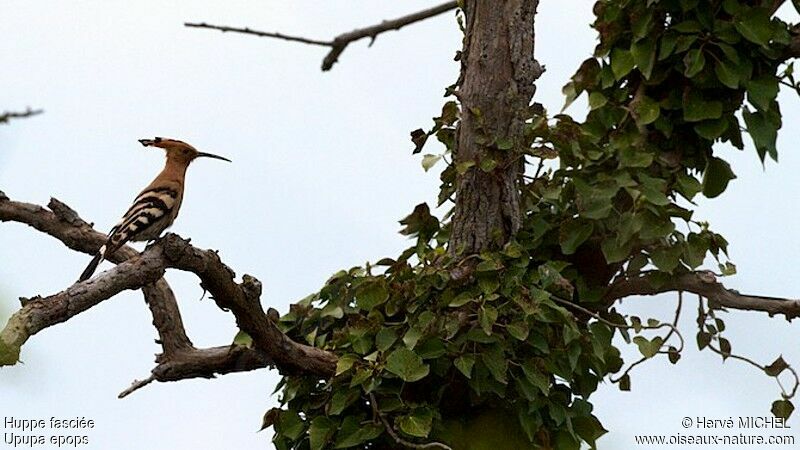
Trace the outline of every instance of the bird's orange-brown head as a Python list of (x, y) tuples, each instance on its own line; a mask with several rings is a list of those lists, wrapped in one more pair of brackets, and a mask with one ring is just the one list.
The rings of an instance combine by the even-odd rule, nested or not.
[(195, 158), (206, 157), (232, 162), (228, 159), (211, 153), (200, 152), (190, 145), (182, 141), (173, 139), (158, 137), (152, 139), (140, 139), (139, 141), (143, 146), (150, 147), (158, 147), (164, 149), (168, 160), (187, 167)]

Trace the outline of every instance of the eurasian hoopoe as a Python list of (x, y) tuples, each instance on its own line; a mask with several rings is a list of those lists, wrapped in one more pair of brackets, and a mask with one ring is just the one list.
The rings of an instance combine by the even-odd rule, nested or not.
[(157, 239), (162, 232), (172, 225), (179, 211), (183, 197), (185, 176), (187, 168), (192, 161), (199, 157), (209, 157), (231, 162), (226, 158), (212, 154), (199, 152), (190, 145), (178, 140), (157, 137), (153, 139), (142, 139), (138, 141), (143, 145), (163, 148), (166, 152), (166, 164), (162, 171), (136, 198), (131, 206), (116, 226), (111, 229), (106, 241), (81, 275), (78, 281), (83, 281), (91, 277), (100, 263), (129, 241), (147, 241)]

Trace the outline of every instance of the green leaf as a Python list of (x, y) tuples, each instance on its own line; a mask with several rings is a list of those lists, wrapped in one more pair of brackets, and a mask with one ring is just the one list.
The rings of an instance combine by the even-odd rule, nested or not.
[(578, 96), (580, 92), (576, 91), (575, 83), (571, 81), (562, 88), (562, 92), (565, 97), (565, 103), (561, 110), (562, 112), (568, 108), (574, 101)]
[(673, 29), (681, 33), (688, 34), (694, 34), (698, 33), (702, 31), (701, 24), (694, 20), (685, 20), (680, 22), (673, 26)]
[(281, 411), (276, 424), (276, 431), (290, 439), (295, 440), (299, 438), (305, 431), (305, 424), (298, 414), (292, 411)]
[(730, 122), (724, 118), (719, 118), (721, 119), (707, 120), (703, 121), (694, 125), (694, 130), (702, 137), (711, 141), (718, 139), (728, 128)]
[(729, 182), (736, 177), (728, 162), (716, 157), (712, 157), (708, 159), (703, 175), (702, 186), (702, 191), (705, 196), (709, 198), (715, 198), (725, 191)]
[(611, 66), (614, 77), (618, 80), (628, 74), (634, 68), (634, 60), (630, 52), (616, 47), (611, 54)]
[(355, 389), (339, 389), (334, 392), (327, 406), (329, 416), (330, 415), (339, 415), (360, 396), (359, 391)]
[(512, 139), (506, 137), (504, 138), (497, 139), (496, 146), (499, 150), (510, 150), (514, 148), (514, 143)]
[(691, 91), (688, 95), (685, 96), (683, 104), (684, 118), (687, 122), (697, 122), (709, 119), (716, 119), (721, 118), (723, 106), (721, 101), (714, 100), (710, 101), (704, 100), (700, 94), (695, 91)]
[(789, 368), (788, 363), (780, 356), (772, 363), (764, 368), (765, 373), (770, 376), (776, 377), (785, 370)]
[(667, 205), (671, 203), (669, 199), (662, 191), (651, 185), (645, 184), (641, 184), (638, 188), (646, 200), (651, 203), (659, 206), (663, 206)]
[(404, 347), (401, 347), (390, 354), (387, 360), (386, 369), (390, 372), (396, 375), (406, 382), (413, 382), (418, 381), (426, 377), (430, 371), (430, 367), (426, 364), (424, 364), (422, 359), (412, 351)]
[(661, 61), (669, 57), (674, 52), (677, 42), (679, 35), (672, 33), (665, 33), (660, 42), (660, 46), (658, 56), (658, 60)]
[(619, 389), (622, 391), (630, 391), (631, 389), (630, 375), (626, 374), (620, 378), (619, 381)]
[(639, 69), (645, 79), (649, 79), (652, 73), (652, 72), (656, 57), (656, 50), (655, 41), (653, 38), (647, 37), (635, 43), (631, 47), (631, 54), (635, 64)]
[(478, 284), (482, 292), (487, 296), (493, 294), (500, 286), (500, 280), (496, 274), (478, 274)]
[(427, 437), (431, 430), (433, 415), (430, 409), (426, 408), (415, 408), (412, 413), (401, 417), (398, 422), (399, 427), (401, 431), (408, 435), (423, 438)]
[(570, 255), (574, 253), (580, 245), (590, 237), (594, 228), (593, 222), (589, 221), (571, 220), (563, 224), (560, 229), (560, 244), (562, 251), (565, 255)]
[(631, 28), (634, 34), (635, 38), (640, 39), (647, 35), (651, 28), (653, 15), (653, 9), (648, 9), (645, 14), (640, 15), (638, 18), (631, 23)]
[(654, 158), (654, 154), (639, 147), (627, 146), (622, 149), (619, 153), (619, 168), (649, 167), (652, 163)]
[(762, 77), (748, 81), (746, 84), (748, 101), (760, 110), (765, 111), (769, 110), (771, 104), (776, 98), (779, 90), (778, 79), (770, 74)]
[(524, 341), (528, 338), (529, 330), (528, 325), (524, 322), (521, 321), (508, 324), (506, 328), (509, 334), (516, 339), (520, 341)]
[(345, 355), (340, 357), (337, 361), (336, 374), (337, 376), (351, 369), (354, 364), (359, 358), (358, 356), (354, 355)]
[(670, 363), (675, 364), (680, 360), (681, 354), (675, 347), (671, 346), (670, 346), (668, 350), (668, 358), (670, 362)]
[(454, 364), (459, 371), (467, 378), (471, 378), (471, 374), (475, 361), (475, 357), (472, 355), (466, 354), (468, 355), (462, 355), (455, 359)]
[(580, 437), (585, 441), (594, 449), (596, 440), (608, 432), (594, 415), (589, 415), (587, 416), (580, 416), (572, 419), (573, 426)]
[(637, 100), (639, 101), (634, 102), (633, 107), (634, 116), (635, 116), (637, 124), (642, 125), (647, 125), (654, 122), (660, 116), (660, 108), (658, 103), (649, 97), (644, 96)]
[(480, 354), (483, 361), (489, 371), (497, 381), (503, 384), (507, 384), (507, 379), (506, 375), (508, 368), (508, 360), (505, 356), (504, 353), (500, 347), (494, 346)]
[(549, 395), (550, 389), (550, 379), (538, 369), (533, 359), (527, 359), (522, 365), (523, 373), (525, 374), (525, 378), (534, 386), (538, 388), (544, 395)]
[(601, 250), (607, 262), (610, 263), (620, 262), (626, 259), (630, 253), (632, 245), (630, 242), (626, 243), (620, 243), (616, 236), (608, 236), (601, 244)]
[(338, 427), (336, 423), (330, 418), (323, 416), (319, 416), (314, 418), (309, 429), (310, 447), (311, 450), (322, 450), (328, 443)]
[(464, 291), (459, 294), (449, 302), (448, 307), (453, 307), (455, 308), (460, 307), (468, 303), (475, 301), (473, 294), (467, 291)]
[(776, 400), (772, 405), (771, 412), (777, 417), (782, 418), (785, 420), (789, 418), (794, 411), (794, 407), (791, 401), (787, 400)]
[(773, 33), (771, 25), (770, 12), (765, 8), (751, 8), (735, 20), (734, 25), (737, 30), (744, 38), (763, 47), (768, 47)]
[(672, 246), (668, 247), (660, 247), (654, 250), (651, 255), (651, 259), (658, 269), (667, 273), (671, 273), (678, 266), (682, 252), (682, 248), (679, 246)]
[(233, 345), (245, 346), (251, 349), (253, 341), (251, 336), (249, 336), (246, 332), (239, 330), (233, 340)]
[(686, 199), (691, 201), (694, 197), (694, 196), (700, 192), (702, 188), (701, 184), (694, 176), (683, 173), (678, 176), (677, 184), (678, 192), (686, 198)]
[(430, 135), (421, 129), (416, 129), (410, 133), (411, 139), (415, 146), (415, 148), (411, 154), (416, 154), (420, 152), (424, 146), (429, 136)]
[(489, 157), (484, 157), (480, 162), (479, 166), (481, 170), (487, 173), (491, 172), (492, 171), (496, 168), (498, 164), (497, 161)]
[(742, 115), (745, 121), (749, 133), (753, 141), (762, 163), (768, 153), (773, 160), (777, 160), (777, 151), (776, 147), (777, 131), (781, 127), (780, 119), (780, 115), (771, 110), (769, 113), (758, 111), (750, 112), (745, 106), (742, 111)]
[(720, 59), (715, 62), (715, 73), (720, 82), (732, 89), (737, 89), (741, 81), (735, 67), (734, 67), (728, 62)]
[(357, 289), (355, 294), (356, 300), (356, 304), (362, 309), (368, 311), (381, 304), (387, 301), (389, 297), (389, 293), (386, 281), (382, 278), (378, 278), (378, 279), (366, 282)]
[(607, 104), (608, 99), (599, 91), (594, 91), (589, 96), (589, 102), (590, 110), (594, 110), (599, 108)]
[(663, 343), (663, 339), (660, 335), (650, 340), (647, 339), (642, 336), (634, 336), (633, 341), (638, 347), (641, 354), (646, 358), (650, 358), (656, 355), (660, 349)]
[(361, 424), (356, 416), (349, 416), (344, 420), (336, 439), (334, 449), (340, 449), (354, 447), (378, 437), (384, 430), (382, 425), (373, 423)]
[(265, 429), (274, 425), (279, 418), (282, 411), (280, 408), (272, 408), (267, 411), (264, 415), (262, 419), (262, 425), (258, 431), (261, 431)]
[(417, 343), (423, 335), (423, 332), (416, 326), (412, 326), (414, 327), (409, 328), (403, 337), (403, 342), (405, 346), (409, 349), (413, 349)]
[(475, 161), (464, 161), (466, 162), (461, 162), (456, 165), (456, 170), (458, 174), (462, 175), (467, 172), (468, 169), (476, 165)]
[(684, 63), (685, 67), (684, 74), (687, 78), (692, 78), (696, 75), (701, 72), (705, 65), (705, 57), (701, 49), (690, 49), (686, 54), (684, 58)]
[(437, 155), (427, 154), (423, 156), (422, 163), (423, 168), (426, 172), (434, 166), (442, 157), (442, 155)]
[(710, 343), (711, 339), (711, 334), (708, 333), (703, 331), (699, 331), (697, 334), (696, 338), (698, 347), (699, 350), (703, 350)]
[(377, 349), (382, 352), (388, 350), (396, 341), (398, 337), (394, 329), (385, 327), (380, 329), (376, 335), (375, 341)]
[(719, 339), (720, 352), (722, 353), (723, 359), (727, 359), (731, 354), (732, 348), (729, 340), (725, 338), (721, 337)]
[(737, 270), (736, 265), (729, 261), (723, 264), (721, 263), (718, 265), (723, 276), (731, 276), (736, 274)]
[(497, 309), (491, 306), (485, 306), (478, 311), (479, 322), (484, 331), (488, 335), (492, 335), (492, 329), (497, 319), (498, 315)]

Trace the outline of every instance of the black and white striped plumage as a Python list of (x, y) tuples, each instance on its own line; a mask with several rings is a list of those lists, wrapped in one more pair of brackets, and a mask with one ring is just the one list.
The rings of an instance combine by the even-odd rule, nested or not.
[(133, 204), (118, 223), (111, 229), (106, 242), (101, 248), (81, 275), (78, 281), (83, 281), (91, 277), (97, 267), (107, 256), (112, 254), (128, 242), (147, 241), (157, 239), (162, 232), (171, 226), (175, 219), (179, 210), (182, 198), (182, 189), (176, 186), (162, 186), (145, 189), (135, 200)]
[(109, 233), (106, 241), (81, 275), (78, 281), (83, 281), (91, 277), (100, 263), (129, 241), (147, 241), (157, 239), (165, 229), (170, 227), (176, 218), (182, 202), (186, 169), (193, 160), (199, 157), (207, 157), (229, 161), (228, 159), (208, 153), (199, 152), (190, 145), (181, 141), (156, 137), (152, 139), (143, 139), (139, 142), (146, 147), (158, 147), (166, 150), (167, 160), (163, 170), (136, 198), (131, 206), (119, 222)]

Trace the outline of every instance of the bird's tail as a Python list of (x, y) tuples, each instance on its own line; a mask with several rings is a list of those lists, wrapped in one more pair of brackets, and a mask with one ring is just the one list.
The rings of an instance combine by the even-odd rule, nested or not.
[(102, 250), (96, 254), (90, 262), (86, 268), (80, 276), (78, 282), (84, 281), (90, 278), (93, 274), (102, 260), (103, 260), (103, 252)]

